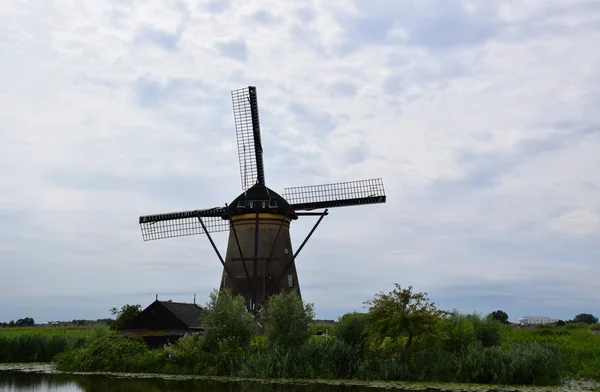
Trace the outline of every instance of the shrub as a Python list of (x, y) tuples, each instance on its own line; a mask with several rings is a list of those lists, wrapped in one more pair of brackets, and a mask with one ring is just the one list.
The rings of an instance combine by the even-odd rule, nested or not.
[(239, 296), (233, 297), (229, 290), (225, 289), (220, 292), (214, 291), (211, 293), (209, 302), (206, 306), (203, 322), (204, 330), (203, 344), (208, 350), (217, 351), (219, 342), (224, 339), (237, 339), (241, 348), (249, 345), (252, 337), (256, 331), (256, 323), (253, 316), (247, 311), (243, 297)]
[(98, 338), (83, 348), (69, 351), (59, 354), (56, 359), (58, 369), (66, 371), (133, 372), (139, 371), (146, 372), (161, 371), (164, 355), (161, 350), (150, 350), (141, 338), (127, 337), (113, 335)]
[(502, 338), (502, 334), (503, 324), (494, 319), (489, 314), (486, 318), (481, 318), (476, 314), (468, 316), (474, 327), (477, 340), (479, 340), (484, 347), (490, 347), (500, 345)]
[(366, 315), (358, 312), (344, 314), (339, 319), (335, 329), (334, 334), (337, 338), (353, 347), (364, 348), (366, 341), (366, 331), (367, 322)]
[(267, 343), (271, 345), (279, 345), (283, 347), (295, 347), (299, 346), (307, 341), (309, 337), (310, 324), (314, 316), (313, 305), (308, 303), (304, 303), (300, 297), (294, 292), (288, 293), (281, 293), (271, 296), (266, 303), (264, 319), (265, 333)]
[(444, 348), (448, 351), (459, 351), (468, 347), (476, 341), (477, 339), (475, 327), (472, 321), (472, 317), (468, 317), (454, 310), (446, 317), (440, 321), (442, 335), (445, 339), (443, 343)]

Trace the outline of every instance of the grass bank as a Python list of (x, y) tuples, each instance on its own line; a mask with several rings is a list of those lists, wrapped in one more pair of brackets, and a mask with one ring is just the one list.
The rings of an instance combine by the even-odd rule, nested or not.
[(513, 343), (497, 347), (484, 347), (478, 342), (456, 352), (447, 352), (440, 348), (421, 350), (409, 361), (404, 361), (397, 356), (354, 347), (336, 338), (314, 338), (299, 347), (291, 348), (271, 347), (256, 340), (249, 348), (221, 347), (216, 353), (203, 350), (201, 338), (189, 336), (182, 339), (176, 344), (160, 349), (151, 350), (140, 340), (115, 336), (110, 336), (96, 340), (84, 348), (69, 351), (57, 356), (57, 368), (66, 371), (140, 372), (148, 373), (185, 374), (263, 379), (303, 379), (411, 381), (509, 384), (518, 385), (555, 385), (561, 381), (563, 370), (559, 352), (554, 345), (535, 343)]
[(55, 328), (23, 327), (21, 328), (4, 328), (0, 329), (0, 363), (23, 362), (48, 362), (53, 361), (56, 355), (63, 352), (79, 348), (84, 347), (97, 338), (108, 334), (108, 327), (86, 328)]
[(504, 340), (511, 343), (526, 344), (533, 342), (555, 345), (560, 353), (562, 365), (561, 366), (565, 374), (572, 378), (594, 380), (600, 381), (600, 334), (594, 333), (588, 325), (568, 325), (559, 327), (552, 325), (547, 325), (529, 329), (523, 329), (506, 327), (504, 331)]
[(452, 319), (446, 319), (438, 336), (415, 339), (411, 355), (407, 358), (401, 347), (403, 342), (385, 341), (383, 345), (351, 344), (335, 329), (342, 325), (328, 325), (328, 336), (313, 336), (305, 343), (297, 347), (287, 348), (269, 344), (264, 337), (253, 337), (251, 345), (242, 348), (233, 341), (223, 341), (216, 350), (207, 350), (201, 336), (186, 336), (175, 344), (158, 349), (149, 349), (141, 340), (116, 336), (108, 336), (91, 341), (84, 347), (65, 352), (57, 356), (57, 368), (65, 371), (136, 372), (187, 375), (236, 377), (260, 379), (300, 379), (363, 380), (472, 383), (512, 385), (556, 385), (567, 379), (600, 380), (600, 337), (584, 326), (554, 327), (523, 329), (503, 325), (485, 318), (457, 315)]

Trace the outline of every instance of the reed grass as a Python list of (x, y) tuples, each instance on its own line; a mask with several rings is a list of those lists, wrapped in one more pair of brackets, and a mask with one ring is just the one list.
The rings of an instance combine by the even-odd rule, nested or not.
[(448, 352), (435, 347), (427, 350), (422, 350), (408, 362), (401, 360), (399, 356), (380, 355), (371, 351), (363, 351), (338, 339), (314, 339), (299, 347), (285, 348), (278, 346), (255, 346), (245, 350), (234, 346), (224, 347), (214, 354), (203, 350), (201, 338), (187, 337), (164, 349), (149, 350), (142, 341), (118, 336), (110, 336), (98, 339), (85, 348), (60, 354), (57, 358), (57, 365), (60, 370), (73, 371), (102, 371), (157, 372), (168, 374), (193, 374), (205, 376), (223, 376), (266, 379), (278, 378), (309, 379), (348, 379), (373, 380), (458, 382), (508, 384), (550, 385), (559, 383), (562, 373), (559, 355), (554, 346), (540, 343), (512, 343), (504, 346), (484, 347), (478, 342), (458, 352)]
[(17, 328), (6, 328), (0, 329), (0, 363), (21, 362), (51, 362), (57, 354), (67, 351), (83, 347), (90, 342), (98, 337), (108, 334), (108, 327), (99, 326), (94, 328), (37, 328), (33, 327)]

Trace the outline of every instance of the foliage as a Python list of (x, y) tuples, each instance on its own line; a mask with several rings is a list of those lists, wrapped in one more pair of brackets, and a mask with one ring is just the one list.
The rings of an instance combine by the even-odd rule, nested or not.
[(573, 322), (590, 324), (594, 324), (598, 323), (598, 318), (592, 315), (593, 314), (581, 313), (583, 314), (579, 314), (574, 317)]
[(85, 371), (108, 372), (158, 372), (164, 368), (164, 352), (156, 350), (150, 350), (141, 338), (127, 337), (115, 335), (109, 335), (94, 340), (89, 344), (86, 347), (61, 353), (56, 358), (57, 367), (64, 371)]
[(490, 347), (499, 345), (501, 343), (502, 335), (502, 324), (498, 321), (494, 319), (489, 315), (484, 318), (482, 318), (475, 314), (468, 316), (473, 324), (477, 340), (481, 343), (483, 347)]
[(339, 318), (334, 333), (337, 338), (351, 346), (363, 349), (367, 340), (366, 327), (368, 322), (365, 314), (363, 313), (354, 312), (345, 314)]
[(589, 379), (600, 380), (600, 335), (594, 333), (587, 328), (588, 324), (581, 324), (576, 328), (572, 327), (576, 323), (568, 323), (564, 326), (560, 327), (549, 325), (533, 329), (507, 328), (504, 334), (505, 335), (504, 342), (509, 343), (551, 343), (557, 346), (563, 362), (563, 371), (571, 377)]
[(121, 330), (143, 310), (140, 304), (134, 305), (127, 304), (122, 306), (120, 310), (114, 307), (110, 311), (112, 315), (117, 318), (111, 323), (111, 328), (115, 330)]
[(47, 362), (52, 361), (55, 356), (60, 353), (82, 347), (102, 335), (106, 335), (108, 332), (106, 327), (70, 329), (64, 328), (50, 328), (27, 327), (23, 328), (12, 328), (0, 329), (0, 362)]
[(265, 336), (268, 344), (277, 345), (284, 347), (296, 347), (301, 345), (308, 340), (310, 333), (310, 324), (314, 317), (313, 305), (309, 303), (304, 303), (300, 297), (294, 292), (288, 293), (281, 293), (271, 296), (265, 305), (263, 319), (265, 330)]
[(66, 335), (87, 336), (93, 328), (87, 327), (8, 327), (6, 328), (0, 328), (0, 334), (10, 335), (32, 334), (37, 335)]
[(335, 330), (337, 325), (337, 323), (311, 323), (310, 328), (310, 335), (330, 335), (335, 334)]
[(442, 346), (446, 351), (455, 352), (464, 350), (477, 341), (477, 338), (473, 321), (473, 318), (463, 315), (456, 310), (451, 311), (453, 312), (448, 312), (446, 316), (441, 319), (439, 324), (442, 338)]
[[(414, 293), (411, 287), (404, 289), (397, 285), (393, 293), (376, 295), (367, 314), (351, 313), (342, 316), (334, 326), (327, 325), (333, 332), (326, 337), (316, 336), (306, 340), (311, 328), (312, 304), (305, 305), (298, 296), (289, 295), (275, 296), (275, 300), (265, 308), (266, 336), (254, 336), (255, 322), (245, 308), (243, 299), (224, 292), (211, 294), (205, 319), (206, 335), (186, 335), (177, 342), (158, 349), (149, 349), (142, 340), (113, 335), (106, 328), (84, 329), (62, 329), (63, 333), (52, 332), (53, 328), (13, 328), (0, 330), (0, 357), (16, 361), (15, 352), (28, 360), (48, 360), (57, 352), (63, 351), (56, 358), (58, 369), (69, 371), (111, 371), (263, 378), (345, 379), (485, 383), (520, 385), (553, 385), (566, 378), (600, 379), (600, 334), (595, 334), (590, 325), (582, 322), (569, 322), (562, 326), (551, 324), (522, 328), (501, 323), (490, 314), (484, 317), (477, 314), (462, 314), (458, 311), (442, 312), (422, 293)], [(52, 343), (36, 343), (36, 339), (59, 342), (53, 349)], [(61, 339), (80, 339), (73, 343), (59, 343)], [(14, 343), (20, 336), (28, 336), (22, 342)]]
[(364, 303), (370, 306), (367, 316), (368, 323), (367, 332), (373, 339), (376, 344), (381, 344), (386, 337), (396, 340), (401, 338), (405, 353), (410, 356), (413, 340), (427, 334), (432, 335), (437, 334), (438, 323), (444, 313), (436, 308), (435, 303), (430, 301), (426, 293), (414, 293), (411, 286), (403, 290), (399, 284), (395, 284), (395, 289), (387, 294), (382, 292), (376, 294), (375, 298)]
[(493, 319), (500, 322), (500, 323), (507, 324), (508, 322), (508, 314), (505, 312), (501, 310), (497, 310), (489, 314), (492, 316), (492, 320)]
[(5, 327), (3, 328), (10, 327), (31, 327), (35, 325), (35, 323), (34, 319), (29, 317), (24, 317), (26, 318), (18, 319), (15, 323), (14, 319), (7, 323), (6, 322), (2, 322), (0, 323), (0, 327)]
[(254, 318), (247, 310), (242, 296), (238, 296), (233, 297), (230, 290), (225, 289), (221, 291), (214, 290), (210, 295), (209, 301), (207, 304), (203, 320), (204, 334), (203, 342), (205, 347), (209, 350), (216, 351), (221, 340), (226, 339), (236, 339), (241, 347), (245, 347), (249, 345), (252, 337), (255, 333), (257, 328)]

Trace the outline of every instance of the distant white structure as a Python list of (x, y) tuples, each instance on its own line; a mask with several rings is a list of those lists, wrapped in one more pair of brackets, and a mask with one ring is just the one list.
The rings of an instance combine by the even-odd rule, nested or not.
[(522, 325), (541, 324), (545, 324), (554, 323), (559, 320), (555, 319), (554, 319), (544, 316), (527, 316), (525, 317), (519, 318), (519, 323)]

